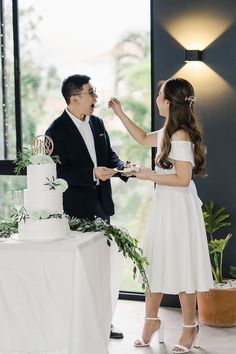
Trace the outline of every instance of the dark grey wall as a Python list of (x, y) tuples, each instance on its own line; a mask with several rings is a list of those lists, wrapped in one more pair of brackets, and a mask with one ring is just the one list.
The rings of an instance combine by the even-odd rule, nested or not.
[[(224, 274), (228, 275), (230, 263), (236, 265), (236, 90), (236, 0), (183, 0), (179, 1), (171, 0), (152, 0), (152, 76), (154, 86), (161, 79), (166, 79), (172, 76), (181, 76), (189, 80), (194, 86), (198, 100), (196, 108), (204, 129), (205, 144), (207, 145), (207, 165), (208, 177), (203, 179), (195, 179), (200, 198), (205, 202), (213, 199), (218, 207), (224, 205), (231, 215), (232, 227), (221, 232), (224, 236), (228, 230), (234, 234), (225, 253), (224, 262)], [(207, 66), (200, 69), (185, 70), (184, 55), (184, 47), (189, 41), (201, 38), (205, 42), (204, 55), (204, 62)], [(153, 104), (154, 128), (159, 129), (163, 123), (163, 118), (159, 117), (157, 110)], [(172, 304), (176, 303), (174, 298)], [(175, 264), (178, 266), (178, 259)]]

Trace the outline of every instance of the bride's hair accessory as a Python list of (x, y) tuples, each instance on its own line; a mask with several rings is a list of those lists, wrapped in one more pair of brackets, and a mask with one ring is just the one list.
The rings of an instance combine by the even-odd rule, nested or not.
[(187, 97), (186, 95), (185, 100), (186, 101), (188, 101), (189, 105), (190, 109), (191, 108), (193, 104), (197, 101), (196, 96), (191, 96)]

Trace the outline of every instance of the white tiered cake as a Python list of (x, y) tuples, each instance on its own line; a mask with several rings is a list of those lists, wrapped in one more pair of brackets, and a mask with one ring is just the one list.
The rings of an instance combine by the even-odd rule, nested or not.
[(67, 237), (69, 233), (68, 219), (63, 214), (62, 193), (64, 192), (54, 189), (50, 190), (50, 185), (47, 185), (48, 179), (57, 181), (56, 178), (56, 163), (51, 163), (49, 164), (39, 164), (27, 166), (27, 189), (23, 190), (24, 196), (24, 208), (28, 216), (20, 221), (18, 230), (19, 234), (19, 239), (26, 240), (38, 240), (59, 239)]
[(68, 237), (70, 231), (67, 217), (63, 214), (63, 202), (62, 195), (68, 186), (65, 180), (56, 178), (56, 165), (53, 160), (46, 152), (51, 152), (53, 150), (53, 142), (48, 136), (40, 136), (32, 141), (32, 155), (30, 159), (30, 163), (27, 167), (27, 188), (23, 192), (24, 206), (21, 215), (18, 227), (18, 240), (49, 240), (62, 239)]

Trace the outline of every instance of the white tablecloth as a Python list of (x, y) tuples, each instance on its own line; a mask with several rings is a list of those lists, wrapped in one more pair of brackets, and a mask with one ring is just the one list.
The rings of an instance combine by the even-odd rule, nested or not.
[(115, 276), (120, 264), (120, 257), (114, 244), (110, 249), (106, 243), (106, 239), (102, 233), (83, 233), (74, 232), (71, 239), (49, 242), (27, 242), (10, 240), (0, 243), (0, 354), (24, 354), (28, 353), (57, 354), (108, 354), (107, 348), (113, 309), (117, 296), (119, 279)]

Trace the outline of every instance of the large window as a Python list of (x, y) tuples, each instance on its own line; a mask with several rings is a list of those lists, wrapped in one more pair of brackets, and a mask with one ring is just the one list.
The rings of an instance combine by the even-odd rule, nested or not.
[(12, 1), (0, 1), (0, 7), (1, 31), (0, 40), (1, 44), (0, 48), (1, 52), (0, 79), (1, 77), (0, 94), (0, 100), (1, 104), (0, 115), (0, 160), (10, 160), (15, 158), (16, 154), (15, 114), (15, 97), (14, 74), (14, 62), (13, 39), (13, 20), (12, 16), (13, 12), (12, 5)]
[[(50, 123), (54, 119), (61, 113), (65, 106), (60, 90), (61, 83), (64, 78), (75, 73), (88, 74), (92, 79), (93, 85), (97, 87), (98, 97), (98, 107), (95, 114), (103, 119), (110, 136), (113, 147), (123, 160), (133, 160), (145, 166), (151, 167), (151, 151), (136, 144), (123, 128), (120, 122), (107, 107), (108, 98), (115, 95), (122, 101), (127, 113), (139, 124), (147, 130), (151, 129), (150, 34), (150, 3), (146, 0), (102, 0), (98, 1), (70, 0), (58, 2), (45, 0), (18, 0), (21, 78), (22, 135), (23, 139), (23, 145), (27, 146), (35, 135), (43, 134)], [(148, 206), (153, 185), (131, 179), (127, 184), (115, 178), (112, 182), (113, 188), (113, 195), (116, 207), (116, 214), (112, 219), (112, 223), (126, 228), (131, 234), (142, 242), (146, 221)], [(122, 290), (141, 290), (138, 284), (132, 280), (131, 264), (125, 264), (124, 276), (121, 286)], [(14, 176), (9, 189), (19, 188), (19, 180)], [(0, 115), (1, 144), (3, 144), (4, 119)], [(0, 194), (7, 188), (3, 177), (0, 177)], [(24, 177), (20, 182), (23, 189), (25, 183)], [(5, 201), (4, 212), (10, 202)], [(14, 136), (15, 130), (13, 126), (11, 130)], [(12, 157), (16, 152), (12, 149)], [(11, 142), (14, 146), (14, 137)], [(0, 211), (4, 211), (2, 205)]]

